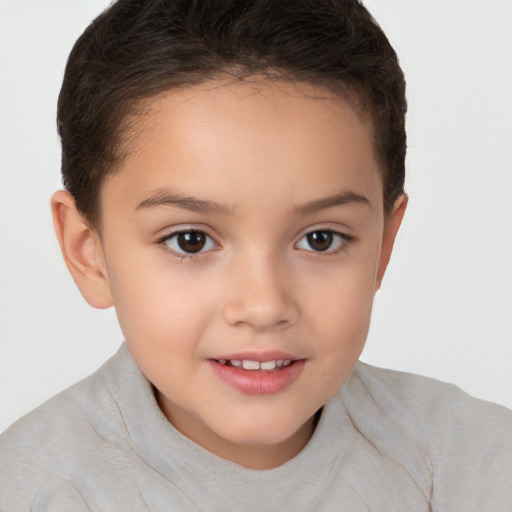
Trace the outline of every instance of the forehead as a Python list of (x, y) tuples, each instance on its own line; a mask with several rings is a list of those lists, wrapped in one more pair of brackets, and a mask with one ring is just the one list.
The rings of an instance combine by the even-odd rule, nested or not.
[(324, 89), (301, 83), (263, 80), (232, 82), (214, 81), (169, 92), (148, 100), (131, 120), (123, 148), (124, 158), (120, 171), (107, 180), (106, 187), (112, 182), (124, 197), (142, 200), (141, 194), (158, 189), (172, 181), (173, 188), (190, 187), (233, 203), (229, 187), (241, 185), (255, 197), (259, 194), (292, 194), (300, 203), (307, 194), (326, 194), (337, 178), (344, 178), (348, 186), (366, 194), (377, 187), (382, 195), (382, 183), (373, 149), (372, 128), (344, 99)]

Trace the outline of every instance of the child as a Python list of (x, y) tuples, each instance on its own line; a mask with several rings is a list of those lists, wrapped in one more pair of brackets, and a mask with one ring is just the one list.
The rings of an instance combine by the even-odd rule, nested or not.
[(453, 387), (419, 377), (374, 368), (357, 362), (367, 336), (373, 297), (382, 280), (407, 203), (403, 188), (405, 145), (404, 80), (395, 55), (386, 38), (363, 7), (352, 1), (237, 2), (119, 0), (87, 29), (70, 56), (59, 101), (59, 129), (63, 150), (62, 168), (66, 189), (53, 196), (54, 223), (66, 263), (86, 301), (99, 309), (114, 305), (127, 343), (99, 371), (14, 424), (1, 438), (0, 507), (8, 510), (510, 510), (510, 468), (512, 414), (504, 408), (472, 399)]

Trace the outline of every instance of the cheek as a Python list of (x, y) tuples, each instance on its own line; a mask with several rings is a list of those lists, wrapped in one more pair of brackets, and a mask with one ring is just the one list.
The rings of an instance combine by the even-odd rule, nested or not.
[(323, 276), (317, 281), (311, 279), (308, 283), (308, 287), (313, 298), (311, 302), (313, 313), (317, 318), (327, 320), (321, 324), (327, 329), (332, 326), (335, 331), (341, 331), (341, 335), (347, 329), (363, 327), (369, 322), (376, 287), (377, 251), (374, 251), (375, 258), (353, 258), (346, 263), (342, 263), (335, 271), (331, 271)]
[(373, 293), (364, 293), (359, 289), (347, 287), (329, 295), (332, 300), (320, 303), (316, 310), (316, 316), (322, 321), (316, 324), (319, 330), (316, 338), (322, 340), (322, 348), (324, 352), (326, 364), (330, 367), (337, 367), (341, 370), (346, 367), (350, 368), (360, 355), (368, 333), (371, 316)]
[(348, 377), (364, 346), (369, 328), (375, 290), (375, 265), (373, 259), (340, 270), (337, 274), (324, 282), (323, 293), (316, 293), (310, 302), (311, 306), (309, 311), (311, 322), (315, 329), (315, 338), (318, 342), (318, 355), (322, 357), (324, 375), (326, 382), (330, 382), (334, 391), (337, 386)]
[(188, 350), (198, 343), (206, 324), (212, 316), (216, 301), (211, 292), (211, 286), (206, 286), (199, 280), (191, 279), (186, 270), (153, 261), (141, 265), (136, 269), (118, 267), (110, 273), (112, 292), (119, 323), (129, 346), (135, 351), (148, 349), (177, 352)]

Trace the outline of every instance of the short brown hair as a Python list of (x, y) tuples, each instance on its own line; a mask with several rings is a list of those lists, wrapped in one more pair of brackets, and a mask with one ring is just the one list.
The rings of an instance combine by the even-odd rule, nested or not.
[(101, 185), (106, 175), (117, 170), (123, 158), (120, 151), (124, 123), (141, 101), (168, 90), (217, 78), (226, 74), (242, 79), (255, 75), (309, 83), (355, 99), (360, 111), (373, 121), (376, 153), (383, 171), (385, 210), (389, 212), (396, 198), (403, 192), (406, 144), (405, 123), (406, 106), (404, 77), (396, 55), (384, 33), (363, 5), (358, 0), (118, 0), (93, 21), (77, 41), (69, 57), (58, 102), (58, 129), (62, 145), (62, 166), (63, 184), (74, 198), (78, 209), (91, 225), (97, 227), (100, 220), (99, 201)]

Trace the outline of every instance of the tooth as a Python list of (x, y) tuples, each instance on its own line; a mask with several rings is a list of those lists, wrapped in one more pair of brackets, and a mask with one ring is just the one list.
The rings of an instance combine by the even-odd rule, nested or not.
[(271, 370), (275, 369), (277, 364), (275, 360), (271, 361), (260, 362), (260, 368), (263, 370)]
[(243, 360), (242, 363), (243, 368), (247, 370), (256, 370), (260, 369), (260, 363), (257, 361)]
[(284, 360), (283, 362), (283, 366), (285, 367), (290, 365), (291, 364), (291, 360)]
[(231, 360), (231, 365), (235, 367), (239, 367), (242, 366), (242, 361), (238, 360)]
[(283, 367), (283, 360), (277, 360), (276, 363), (278, 367)]
[(223, 365), (225, 365), (227, 362), (227, 360), (221, 359), (219, 359), (218, 362), (219, 363)]

